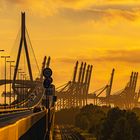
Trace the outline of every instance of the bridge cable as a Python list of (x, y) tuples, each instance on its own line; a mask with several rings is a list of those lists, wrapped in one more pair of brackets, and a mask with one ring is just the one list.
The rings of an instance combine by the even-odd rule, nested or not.
[(37, 66), (37, 68), (39, 72), (40, 75), (40, 69), (38, 64), (37, 61), (34, 50), (33, 49), (32, 44), (30, 39), (29, 34), (27, 30), (27, 29), (26, 27), (26, 31), (29, 41), (33, 54), (34, 58), (35, 58), (35, 62)]

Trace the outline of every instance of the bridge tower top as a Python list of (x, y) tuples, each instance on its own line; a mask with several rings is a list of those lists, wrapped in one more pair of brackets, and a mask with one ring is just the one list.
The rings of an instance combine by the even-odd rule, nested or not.
[(28, 49), (26, 37), (26, 27), (25, 16), (25, 12), (21, 12), (21, 34), (19, 48), (17, 57), (15, 71), (14, 72), (13, 83), (13, 87), (15, 87), (15, 81), (17, 77), (18, 70), (20, 59), (22, 48), (23, 46), (25, 50), (25, 52), (27, 63), (29, 75), (30, 80), (33, 81), (33, 77), (32, 72), (30, 60)]

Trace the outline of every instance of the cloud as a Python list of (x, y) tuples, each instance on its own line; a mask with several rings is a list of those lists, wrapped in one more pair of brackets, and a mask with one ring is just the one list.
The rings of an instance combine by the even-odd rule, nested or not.
[(57, 4), (56, 4), (51, 0), (1, 0), (1, 4), (3, 8), (4, 11), (5, 9), (5, 11), (10, 8), (11, 12), (16, 11), (16, 12), (19, 11), (25, 11), (32, 12), (32, 13), (37, 15), (40, 16), (50, 16), (55, 14), (58, 8), (57, 9)]
[(80, 9), (86, 9), (88, 8), (102, 10), (114, 9), (123, 10), (129, 10), (135, 8), (140, 7), (140, 1), (139, 3), (137, 2), (130, 4), (129, 5), (127, 1), (125, 1), (127, 2), (122, 4), (121, 2), (116, 4), (115, 5), (115, 1), (113, 4), (111, 4), (106, 1), (111, 1), (109, 0), (103, 0), (102, 4), (97, 0), (91, 0), (93, 1), (89, 0), (1, 0), (1, 3), (6, 4), (17, 5), (17, 4), (22, 7), (23, 6), (28, 6), (26, 7), (30, 6), (30, 8), (33, 7), (35, 8), (40, 7), (46, 7), (46, 9), (48, 8), (52, 8), (53, 6), (56, 7), (56, 4), (58, 8), (64, 8), (77, 9), (75, 8)]
[(69, 20), (78, 22), (99, 21), (108, 21), (108, 22), (115, 19), (123, 19), (131, 21), (135, 21), (136, 19), (140, 18), (140, 2), (134, 1), (131, 4), (127, 1), (123, 0), (118, 2), (119, 1), (113, 0), (115, 1), (109, 0), (102, 0), (102, 3), (98, 0), (50, 0), (1, 0), (1, 5), (5, 5), (3, 7), (7, 8), (6, 10), (12, 7), (15, 7), (12, 9), (15, 9), (29, 11), (41, 16), (58, 16)]
[(94, 59), (94, 61), (101, 62), (107, 61), (112, 62), (118, 62), (133, 63), (140, 63), (140, 56), (139, 58), (140, 54), (140, 50), (139, 49), (137, 50), (108, 50), (104, 56), (100, 56), (100, 57)]
[(61, 63), (70, 64), (74, 64), (77, 62), (75, 61), (84, 62), (89, 62), (93, 61), (93, 59), (89, 58), (86, 56), (76, 56), (78, 57), (73, 58), (75, 57), (72, 58), (70, 57), (56, 58), (55, 62), (56, 61)]
[(63, 63), (72, 64), (73, 63), (74, 64), (76, 60), (76, 59), (68, 57), (63, 57), (65, 58), (57, 58), (56, 61)]
[(75, 57), (77, 58), (70, 57), (56, 58), (55, 62), (56, 61), (62, 63), (69, 64), (73, 64), (77, 61), (91, 63), (91, 64), (93, 63), (104, 62), (102, 63), (107, 62), (112, 62), (110, 63), (114, 62), (125, 63), (133, 64), (131, 63), (135, 64), (140, 63), (140, 49), (135, 49), (137, 50), (106, 50), (103, 54), (102, 52), (98, 52), (98, 54), (92, 54), (94, 55), (91, 55), (95, 57), (79, 56)]
[(8, 2), (12, 4), (15, 4), (22, 3), (20, 4), (25, 3), (28, 1), (26, 0), (22, 1), (24, 0), (6, 0), (4, 1)]
[(88, 21), (100, 21), (104, 20), (109, 21), (116, 19), (123, 19), (131, 21), (134, 21), (140, 18), (140, 4), (132, 4), (126, 5), (128, 4), (122, 5), (109, 4), (107, 5), (95, 5), (97, 6), (92, 5), (89, 7), (79, 9), (69, 8), (63, 8), (59, 9), (59, 16), (61, 16), (70, 20), (75, 21), (79, 21), (79, 22), (83, 21), (87, 22)]

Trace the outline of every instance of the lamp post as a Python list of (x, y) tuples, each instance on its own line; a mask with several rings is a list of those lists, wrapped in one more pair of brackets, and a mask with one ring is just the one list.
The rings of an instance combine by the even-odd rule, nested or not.
[[(19, 73), (20, 74), (22, 69), (20, 67), (17, 71), (17, 80), (21, 80), (20, 79)], [(18, 91), (17, 96), (17, 106), (19, 102), (19, 96), (20, 90), (18, 88), (17, 93)]]
[[(20, 74), (21, 86), (23, 83), (23, 74), (26, 72), (17, 72)], [(23, 95), (23, 88), (22, 90), (23, 86), (19, 87), (21, 88), (21, 92)], [(20, 95), (19, 97), (19, 101), (21, 101)]]
[(20, 71), (23, 69), (19, 68), (18, 71), (17, 80), (20, 80), (19, 74), (23, 72)]
[(6, 110), (6, 62), (7, 58), (10, 58), (10, 56), (1, 56), (1, 58), (4, 58), (5, 62), (5, 89), (4, 93), (5, 91), (4, 100), (4, 107)]
[[(10, 82), (11, 80), (11, 69), (12, 63), (16, 62), (14, 61), (5, 61), (8, 62), (10, 65)], [(9, 99), (10, 109), (11, 107), (11, 82), (10, 84), (10, 95)]]
[(25, 100), (25, 86), (26, 74), (23, 74), (23, 99), (24, 103), (23, 101), (23, 107), (25, 107), (25, 102), (24, 104)]
[[(14, 71), (16, 66), (15, 65), (11, 65), (11, 68), (14, 68)], [(15, 92), (13, 93), (14, 95), (14, 102), (15, 100)], [(12, 69), (11, 70), (12, 72)]]
[[(28, 92), (29, 94), (28, 88), (25, 88), (25, 93), (26, 91), (25, 96), (26, 100), (27, 98), (27, 107), (29, 107), (29, 97)], [(25, 80), (27, 80), (27, 82), (30, 78), (30, 76), (26, 74)]]
[(4, 52), (4, 50), (0, 49), (0, 52)]

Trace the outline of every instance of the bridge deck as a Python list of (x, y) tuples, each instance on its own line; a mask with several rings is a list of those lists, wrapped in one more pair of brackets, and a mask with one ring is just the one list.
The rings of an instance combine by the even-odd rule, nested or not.
[(20, 119), (21, 119), (28, 116), (32, 114), (34, 112), (31, 110), (25, 110), (27, 111), (17, 112), (6, 114), (0, 115), (0, 128), (14, 123)]

